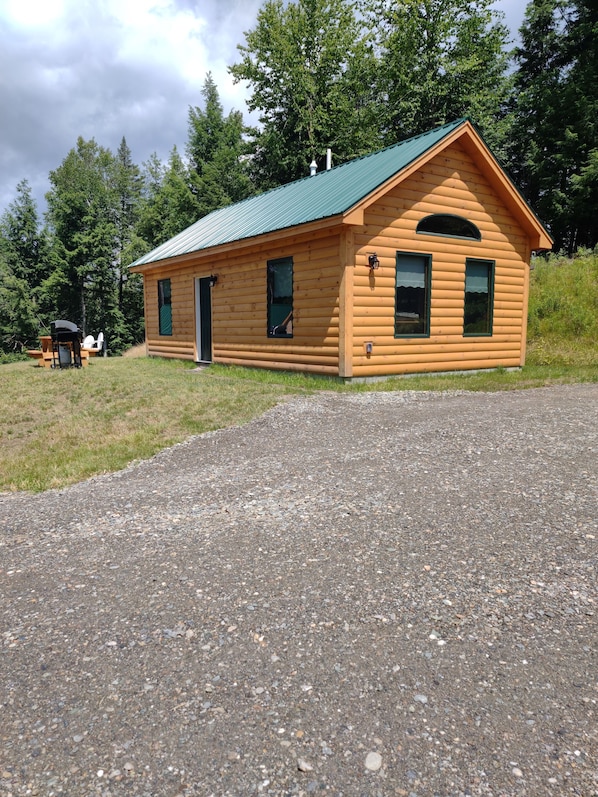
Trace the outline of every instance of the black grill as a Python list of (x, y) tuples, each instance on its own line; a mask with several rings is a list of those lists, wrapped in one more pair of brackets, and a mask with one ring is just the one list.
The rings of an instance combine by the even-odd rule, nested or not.
[(82, 366), (81, 357), (81, 341), (82, 337), (81, 332), (77, 326), (73, 323), (65, 320), (56, 320), (50, 324), (52, 343), (52, 354), (53, 358), (52, 367), (66, 368)]

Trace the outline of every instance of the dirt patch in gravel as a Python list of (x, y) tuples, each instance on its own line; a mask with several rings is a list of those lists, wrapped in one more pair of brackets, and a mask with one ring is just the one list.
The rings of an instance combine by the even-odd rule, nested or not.
[(598, 508), (598, 384), (493, 394), (374, 393), (355, 396), (322, 395), (287, 402), (248, 425), (198, 437), (124, 471), (45, 495), (0, 495), (0, 795), (181, 795), (404, 795), (408, 797), (479, 795), (597, 795), (596, 543)]

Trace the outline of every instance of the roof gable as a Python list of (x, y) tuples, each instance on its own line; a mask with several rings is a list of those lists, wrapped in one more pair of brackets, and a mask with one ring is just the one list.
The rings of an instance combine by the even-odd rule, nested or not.
[(532, 232), (533, 248), (551, 248), (550, 238), (516, 189), (506, 176), (470, 123), (461, 119), (387, 148), (291, 183), (212, 212), (135, 262), (131, 267), (139, 267), (164, 260), (325, 219), (337, 217), (348, 223), (361, 223), (364, 208), (404, 179), (451, 142), (465, 136), (479, 157), (485, 161), (502, 189), (503, 198), (515, 204), (518, 212), (524, 216), (526, 231)]

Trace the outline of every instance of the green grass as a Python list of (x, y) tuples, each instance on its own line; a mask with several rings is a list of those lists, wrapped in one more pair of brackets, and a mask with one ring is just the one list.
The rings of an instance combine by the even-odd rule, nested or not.
[(598, 255), (583, 253), (573, 260), (553, 257), (546, 261), (537, 261), (532, 274), (527, 366), (520, 370), (441, 375), (420, 375), (363, 384), (344, 384), (337, 380), (301, 374), (214, 365), (199, 371), (189, 362), (144, 358), (94, 358), (87, 369), (51, 370), (35, 366), (30, 360), (0, 365), (0, 491), (38, 491), (61, 487), (100, 473), (121, 469), (132, 461), (145, 459), (168, 446), (203, 432), (246, 422), (287, 397), (324, 390), (343, 392), (406, 390), (451, 390), (492, 391), (521, 389), (568, 383), (598, 381)]
[(95, 474), (120, 469), (132, 461), (148, 458), (161, 449), (199, 433), (244, 422), (266, 410), (295, 390), (284, 385), (271, 386), (266, 383), (206, 378), (206, 372), (194, 371), (189, 363), (145, 358), (97, 358), (86, 369), (53, 370), (37, 367), (31, 361), (1, 366), (0, 423), (0, 491), (28, 490), (38, 491), (75, 482)]
[(508, 390), (584, 381), (598, 381), (598, 366), (530, 366), (518, 371), (501, 370), (468, 374), (417, 376), (364, 384), (344, 384), (339, 381), (305, 375), (218, 366), (198, 371), (189, 363), (147, 358), (100, 358), (85, 369), (53, 370), (36, 367), (31, 362), (2, 365), (0, 405), (3, 420), (0, 426), (0, 491), (39, 491), (61, 487), (101, 473), (119, 470), (133, 461), (145, 459), (167, 446), (207, 431), (247, 422), (287, 397), (319, 391), (355, 392), (399, 390), (458, 390), (485, 391)]
[(559, 256), (550, 256), (547, 260), (536, 259), (531, 274), (528, 324), (528, 363), (537, 365), (592, 366), (598, 362), (598, 253), (581, 251), (572, 259)]

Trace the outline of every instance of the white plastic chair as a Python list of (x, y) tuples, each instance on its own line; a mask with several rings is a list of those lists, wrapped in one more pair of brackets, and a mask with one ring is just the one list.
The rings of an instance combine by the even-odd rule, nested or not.
[(93, 335), (87, 335), (84, 339), (82, 344), (82, 348), (90, 352), (97, 353), (103, 353), (104, 349), (104, 332), (99, 332), (97, 339), (94, 339)]

